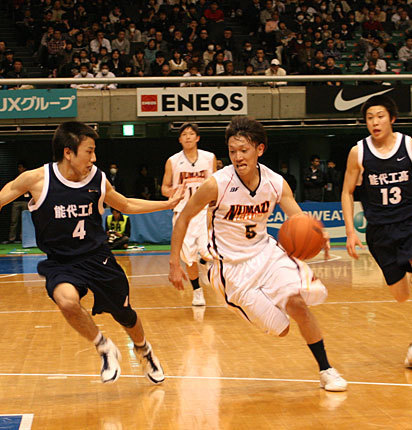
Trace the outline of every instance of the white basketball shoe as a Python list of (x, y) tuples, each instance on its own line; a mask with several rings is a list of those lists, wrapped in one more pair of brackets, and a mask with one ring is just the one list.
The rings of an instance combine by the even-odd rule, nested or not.
[(346, 391), (347, 387), (347, 381), (343, 378), (341, 376), (338, 371), (334, 368), (330, 368), (320, 372), (320, 387), (325, 389), (327, 391), (331, 391), (335, 392)]
[(119, 377), (121, 373), (121, 369), (119, 363), (121, 359), (121, 353), (113, 342), (108, 338), (107, 338), (99, 344), (96, 348), (101, 357), (102, 362), (101, 373), (101, 379), (103, 383), (112, 383), (116, 381)]

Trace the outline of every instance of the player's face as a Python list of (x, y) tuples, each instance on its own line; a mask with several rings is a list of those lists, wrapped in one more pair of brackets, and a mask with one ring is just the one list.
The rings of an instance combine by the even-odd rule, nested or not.
[(87, 176), (90, 172), (96, 160), (95, 149), (95, 143), (94, 139), (88, 137), (82, 141), (78, 147), (77, 155), (71, 152), (71, 157), (70, 162), (73, 169), (79, 176), (83, 177)]
[(200, 138), (200, 136), (196, 134), (196, 133), (191, 127), (187, 127), (181, 134), (179, 138), (179, 142), (180, 142), (184, 150), (189, 150), (195, 148)]
[(379, 140), (384, 139), (389, 136), (392, 132), (392, 125), (395, 119), (396, 118), (391, 119), (388, 110), (383, 106), (371, 106), (366, 113), (366, 122), (368, 130), (374, 140)]
[(228, 145), (230, 159), (237, 173), (241, 177), (248, 177), (257, 171), (257, 163), (258, 159), (263, 153), (264, 149), (264, 145), (260, 144), (257, 146), (253, 145), (249, 140), (242, 136), (233, 136), (229, 138)]

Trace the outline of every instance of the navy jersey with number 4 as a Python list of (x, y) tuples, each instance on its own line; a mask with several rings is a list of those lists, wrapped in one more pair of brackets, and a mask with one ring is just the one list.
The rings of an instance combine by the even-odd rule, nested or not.
[(388, 154), (380, 154), (373, 145), (370, 136), (358, 142), (358, 161), (362, 171), (361, 200), (366, 218), (369, 223), (375, 225), (389, 224), (399, 222), (412, 217), (412, 160), (411, 138), (400, 133), (395, 133), (397, 134), (395, 146)]
[(64, 178), (58, 169), (57, 163), (44, 164), (44, 183), (41, 195), (37, 202), (29, 201), (29, 208), (31, 212), (36, 234), (37, 246), (50, 257), (61, 257), (69, 259), (92, 251), (100, 247), (107, 240), (102, 224), (102, 215), (104, 211), (103, 203), (106, 189), (106, 175), (94, 165), (88, 177), (80, 182), (73, 182)]

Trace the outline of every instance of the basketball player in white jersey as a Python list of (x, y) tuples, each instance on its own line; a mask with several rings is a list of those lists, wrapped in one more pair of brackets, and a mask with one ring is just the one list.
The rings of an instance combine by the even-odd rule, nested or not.
[[(204, 181), (216, 171), (216, 159), (214, 153), (198, 149), (198, 144), (200, 137), (197, 125), (192, 123), (184, 123), (179, 130), (179, 141), (182, 146), (183, 150), (167, 159), (161, 191), (164, 196), (169, 197), (177, 186), (186, 183), (186, 189), (184, 198), (174, 209), (173, 225), (188, 201)], [(205, 306), (205, 301), (203, 291), (199, 283), (199, 271), (198, 260), (203, 264), (211, 258), (207, 250), (208, 235), (207, 230), (207, 208), (203, 208), (190, 223), (185, 236), (180, 255), (186, 265), (187, 271), (193, 290), (192, 306)]]
[(289, 217), (301, 211), (293, 196), (291, 189), (282, 177), (258, 162), (266, 147), (267, 139), (263, 126), (255, 120), (245, 117), (235, 117), (226, 130), (226, 139), (232, 164), (218, 171), (204, 183), (186, 205), (176, 222), (172, 237), (169, 279), (178, 290), (183, 288), (182, 280), (185, 276), (179, 264), (179, 254), (187, 227), (191, 219), (208, 204), (212, 214), (211, 227), (209, 231), (209, 250), (213, 257), (213, 264), (210, 271), (210, 281), (212, 286), (223, 295), (227, 306), (250, 322), (269, 334), (285, 337), (289, 330), (289, 315), (297, 322), (301, 333), (317, 361), (320, 371), (320, 386), (329, 391), (346, 391), (347, 383), (328, 362), (320, 328), (308, 305), (320, 304), (326, 299), (327, 291), (323, 284), (314, 278), (312, 271), (305, 263), (289, 257), (285, 252), (267, 232), (267, 221), (277, 203)]

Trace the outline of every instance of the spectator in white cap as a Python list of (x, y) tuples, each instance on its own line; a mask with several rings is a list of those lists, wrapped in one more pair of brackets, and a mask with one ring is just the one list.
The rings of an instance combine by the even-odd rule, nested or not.
[[(280, 66), (280, 61), (277, 59), (272, 59), (269, 68), (265, 70), (265, 76), (286, 76), (286, 70), (281, 67)], [(276, 87), (288, 85), (286, 81), (278, 81), (276, 82), (267, 82), (267, 85), (269, 85), (272, 87)]]

